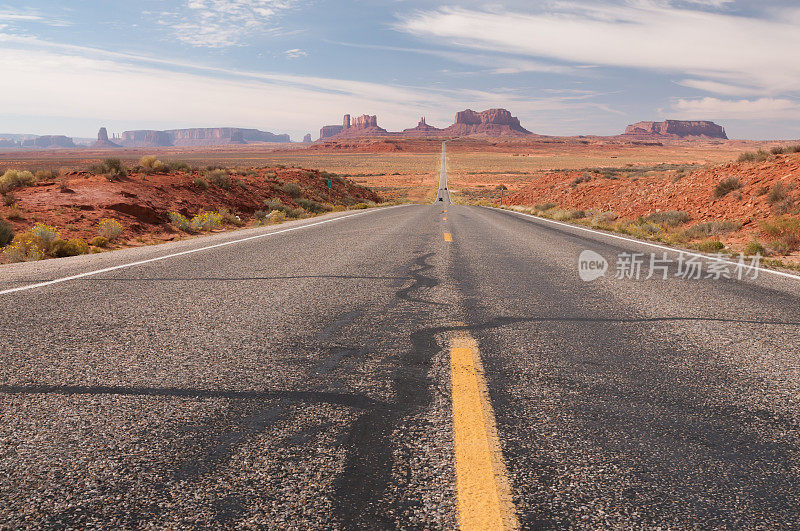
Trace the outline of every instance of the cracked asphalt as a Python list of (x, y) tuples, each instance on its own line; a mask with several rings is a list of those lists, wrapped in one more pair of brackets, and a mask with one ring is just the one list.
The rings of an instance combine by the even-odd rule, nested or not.
[(332, 222), (0, 296), (4, 324), (0, 347), (0, 528), (433, 528), (458, 527), (448, 337), (464, 330), (477, 340), (517, 515), (522, 528), (687, 527), (791, 528), (800, 526), (800, 363), (798, 281), (762, 275), (758, 280), (616, 280), (611, 273), (590, 283), (579, 280), (577, 256), (588, 248), (611, 260), (620, 252), (650, 252), (642, 246), (505, 212), (440, 202), (341, 214), (120, 252), (0, 267), (1, 290), (336, 218)]

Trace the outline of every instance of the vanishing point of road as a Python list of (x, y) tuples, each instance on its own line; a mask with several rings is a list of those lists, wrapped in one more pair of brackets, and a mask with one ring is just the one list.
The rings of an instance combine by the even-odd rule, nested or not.
[(797, 528), (800, 524), (800, 304), (798, 279), (763, 273), (757, 279), (667, 278), (616, 279), (612, 271), (589, 283), (579, 279), (578, 256), (589, 249), (611, 261), (621, 253), (677, 253), (610, 235), (501, 210), (451, 204), (443, 149), (439, 189), (435, 203), (346, 212), (160, 245), (87, 256), (0, 267), (0, 416), (0, 528), (254, 528), (299, 529), (647, 527)]

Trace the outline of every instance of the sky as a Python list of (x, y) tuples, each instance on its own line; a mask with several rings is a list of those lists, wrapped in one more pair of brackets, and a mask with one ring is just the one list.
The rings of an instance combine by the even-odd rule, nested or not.
[(306, 132), (317, 138), (321, 125), (341, 123), (342, 114), (376, 114), (380, 125), (392, 131), (415, 126), (422, 115), (429, 124), (445, 128), (458, 110), (506, 107), (532, 132), (551, 135), (618, 134), (633, 121), (673, 119), (712, 120), (724, 126), (732, 139), (800, 139), (800, 4), (794, 0), (512, 0), (508, 1), (366, 0), (30, 0), (8, 3), (0, 2), (0, 133), (62, 134), (93, 138), (101, 125), (111, 131), (229, 126), (252, 127), (301, 139)]

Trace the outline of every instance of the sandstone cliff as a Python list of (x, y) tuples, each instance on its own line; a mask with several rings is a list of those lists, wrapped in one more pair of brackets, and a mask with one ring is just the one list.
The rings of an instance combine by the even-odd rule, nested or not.
[(697, 121), (667, 120), (662, 122), (645, 121), (630, 125), (626, 128), (625, 135), (640, 136), (677, 137), (702, 137), (720, 139), (728, 139), (724, 128), (710, 121)]
[(124, 147), (156, 147), (179, 146), (203, 146), (250, 143), (257, 142), (290, 142), (289, 135), (279, 135), (254, 129), (232, 128), (226, 127), (224, 128), (198, 128), (178, 129), (162, 131), (149, 130), (127, 131), (123, 132), (120, 142)]
[(491, 136), (518, 136), (532, 134), (521, 126), (519, 119), (515, 117), (506, 109), (490, 109), (479, 113), (467, 108), (467, 110), (456, 113), (455, 123), (444, 130), (445, 133), (455, 136), (480, 135)]
[(72, 139), (63, 135), (46, 135), (22, 141), (21, 146), (26, 148), (52, 149), (57, 148), (72, 148), (76, 147)]

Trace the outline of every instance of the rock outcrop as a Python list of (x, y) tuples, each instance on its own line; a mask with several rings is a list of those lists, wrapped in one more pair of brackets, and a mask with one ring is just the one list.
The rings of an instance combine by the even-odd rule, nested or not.
[(72, 148), (76, 147), (72, 139), (63, 135), (47, 135), (43, 136), (39, 136), (35, 138), (23, 140), (21, 146), (24, 148), (52, 149), (57, 148)]
[(305, 135), (303, 139), (303, 143), (312, 143), (312, 137), (310, 133), (309, 133)]
[(515, 117), (506, 109), (490, 109), (479, 113), (467, 108), (467, 110), (456, 113), (455, 123), (444, 130), (445, 133), (455, 136), (480, 135), (491, 136), (518, 136), (532, 134), (521, 126), (519, 119)]
[(403, 132), (404, 135), (422, 135), (442, 133), (443, 130), (432, 126), (427, 124), (425, 117), (422, 117), (419, 122), (417, 126), (413, 128), (405, 129)]
[(108, 148), (120, 148), (121, 146), (110, 141), (108, 135), (106, 127), (101, 127), (98, 132), (97, 139), (94, 143), (89, 146), (92, 148), (97, 148), (101, 149)]
[(728, 139), (724, 128), (710, 121), (695, 121), (673, 120), (667, 120), (662, 122), (643, 121), (627, 126), (625, 135), (635, 136), (660, 137), (699, 137), (719, 139)]
[(204, 146), (266, 142), (272, 143), (281, 142), (290, 142), (290, 136), (285, 134), (279, 135), (254, 129), (232, 128), (198, 128), (178, 129), (162, 131), (148, 130), (127, 131), (123, 132), (120, 142), (124, 147), (157, 147), (180, 146)]
[(340, 133), (343, 129), (343, 125), (328, 125), (322, 127), (320, 131), (320, 140), (332, 137)]
[(378, 126), (377, 116), (373, 115), (364, 115), (356, 117), (355, 120), (351, 120), (351, 115), (345, 114), (343, 118), (342, 126), (333, 125), (325, 126), (320, 130), (320, 140), (333, 137), (341, 138), (363, 136), (388, 134), (386, 130)]

